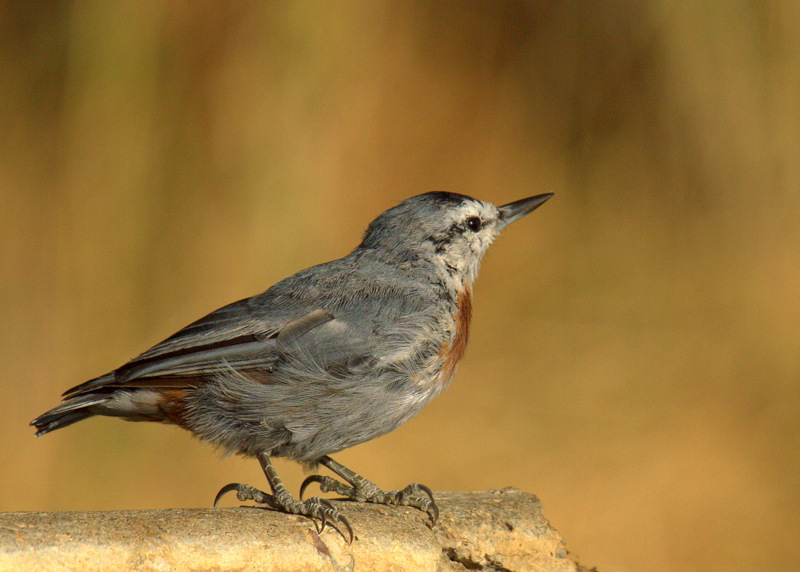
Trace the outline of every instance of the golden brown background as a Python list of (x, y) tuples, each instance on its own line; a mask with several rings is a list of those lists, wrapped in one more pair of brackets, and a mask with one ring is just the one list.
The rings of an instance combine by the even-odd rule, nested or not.
[[(800, 6), (791, 0), (756, 2), (651, 2), (296, 3), (266, 6), (250, 2), (0, 3), (0, 215), (1, 241), (0, 414), (4, 460), (0, 486), (1, 510), (93, 510), (208, 506), (219, 486), (231, 481), (265, 484), (256, 461), (220, 457), (179, 429), (96, 418), (35, 441), (28, 421), (57, 403), (61, 390), (114, 368), (208, 311), (258, 292), (298, 269), (348, 253), (371, 218), (406, 197), (431, 190), (460, 191), (498, 204), (547, 191), (557, 196), (513, 228), (490, 250), (477, 283), (471, 345), (452, 388), (414, 420), (388, 436), (341, 453), (337, 458), (387, 488), (417, 480), (437, 489), (485, 489), (513, 485), (537, 494), (573, 553), (602, 570), (795, 570), (800, 557)], [(295, 464), (279, 462), (278, 469), (295, 493), (304, 473)]]

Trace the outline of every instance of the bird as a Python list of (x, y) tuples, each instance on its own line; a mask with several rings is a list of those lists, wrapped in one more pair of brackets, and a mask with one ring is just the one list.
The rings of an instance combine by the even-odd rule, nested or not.
[[(240, 501), (252, 501), (281, 512), (310, 517), (322, 532), (327, 524), (354, 540), (353, 528), (343, 513), (318, 495), (302, 500), (306, 486), (316, 482), (322, 492), (333, 492), (355, 501), (414, 507), (426, 513), (428, 526), (434, 526), (440, 513), (429, 487), (414, 482), (401, 490), (387, 491), (332, 459), (329, 455), (388, 433), (409, 420), (448, 386), (467, 347), (472, 308), (472, 289), (483, 255), (502, 229), (540, 206), (554, 194), (541, 194), (499, 206), (456, 193), (437, 191), (410, 197), (377, 216), (368, 226), (358, 247), (342, 258), (305, 269), (273, 285), (263, 293), (226, 305), (189, 325), (118, 368), (65, 391), (62, 403), (31, 421), (37, 437), (96, 415), (174, 424), (224, 451), (258, 459), (272, 492), (268, 493), (246, 484), (232, 483), (219, 490), (213, 506), (227, 493), (234, 492)], [(287, 458), (312, 469), (322, 464), (342, 480), (313, 473), (303, 482), (297, 499), (288, 491), (272, 465), (272, 457)]]

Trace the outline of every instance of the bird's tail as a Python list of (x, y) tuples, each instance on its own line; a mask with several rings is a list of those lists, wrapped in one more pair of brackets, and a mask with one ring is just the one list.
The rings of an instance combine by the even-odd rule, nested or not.
[(106, 403), (112, 398), (108, 393), (103, 394), (87, 394), (68, 399), (60, 405), (50, 410), (33, 420), (30, 424), (37, 429), (36, 436), (40, 436), (57, 429), (67, 426), (96, 414), (93, 408)]

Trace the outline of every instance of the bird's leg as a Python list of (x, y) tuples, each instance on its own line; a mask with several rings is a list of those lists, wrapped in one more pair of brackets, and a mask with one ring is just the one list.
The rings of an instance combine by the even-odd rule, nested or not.
[(244, 502), (251, 500), (258, 504), (263, 504), (270, 508), (290, 514), (302, 515), (321, 520), (320, 533), (328, 523), (344, 536), (335, 523), (341, 523), (347, 530), (349, 537), (348, 544), (352, 543), (354, 537), (352, 528), (346, 518), (326, 500), (316, 497), (312, 497), (304, 501), (295, 499), (288, 491), (278, 476), (268, 455), (264, 453), (259, 453), (258, 458), (273, 494), (266, 493), (246, 484), (232, 483), (225, 486), (218, 493), (214, 502), (215, 508), (222, 496), (231, 491), (236, 491), (238, 500)]
[(322, 492), (333, 492), (355, 501), (389, 505), (401, 505), (414, 507), (426, 512), (429, 518), (428, 526), (432, 527), (438, 519), (439, 511), (434, 501), (432, 491), (425, 485), (413, 483), (401, 490), (385, 491), (370, 481), (325, 455), (318, 462), (334, 472), (350, 485), (349, 486), (331, 477), (319, 475), (312, 475), (306, 478), (302, 484), (299, 495), (301, 499), (307, 486), (313, 482), (319, 483)]

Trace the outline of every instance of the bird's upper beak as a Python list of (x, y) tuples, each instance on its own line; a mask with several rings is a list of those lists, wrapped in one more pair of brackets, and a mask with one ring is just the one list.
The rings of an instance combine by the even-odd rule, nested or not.
[(553, 193), (547, 193), (523, 199), (498, 207), (499, 214), (498, 223), (498, 229), (504, 227), (528, 214), (537, 208), (553, 196)]

